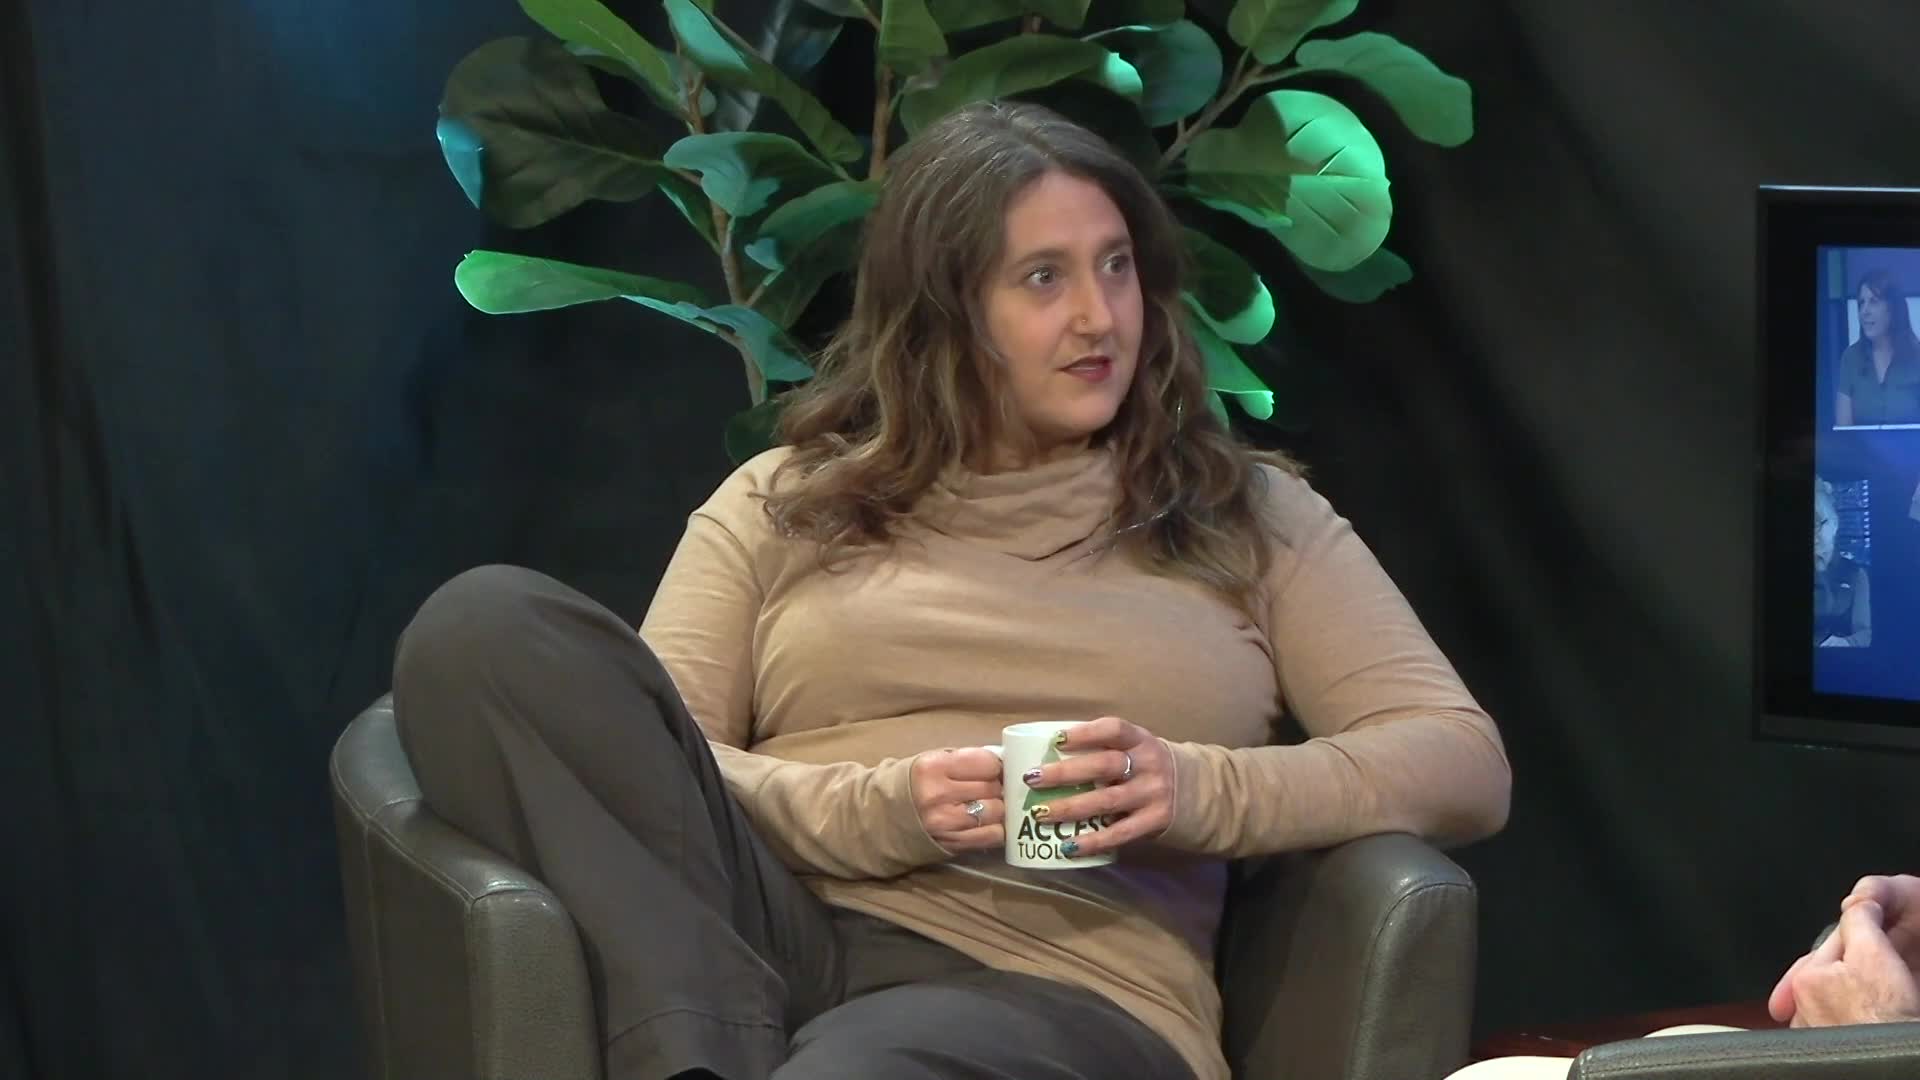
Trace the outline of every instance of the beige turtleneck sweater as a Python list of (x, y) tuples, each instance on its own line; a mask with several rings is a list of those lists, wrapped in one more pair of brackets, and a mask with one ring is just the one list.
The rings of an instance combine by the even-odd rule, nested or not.
[[(744, 464), (693, 515), (641, 629), (710, 739), (728, 785), (768, 842), (825, 902), (880, 916), (998, 967), (1078, 983), (1110, 997), (1167, 1038), (1192, 1064), (1199, 1080), (1226, 1080), (1212, 958), (1230, 858), (1333, 845), (1362, 835), (1401, 830), (1451, 844), (1485, 837), (1504, 824), (1511, 778), (1499, 735), (1350, 525), (1303, 481), (1268, 468), (1265, 512), (1278, 542), (1255, 619), (1187, 580), (1156, 576), (1101, 548), (1117, 488), (1109, 455), (1097, 449), (1020, 472), (968, 477), (927, 497), (901, 542), (826, 573), (810, 544), (776, 535), (760, 501), (786, 449)], [(1178, 768), (1175, 821), (1150, 854), (1126, 855), (1109, 867), (1068, 871), (1015, 871), (994, 852), (951, 857), (921, 829), (908, 789), (911, 758), (932, 748), (996, 743), (1002, 726), (1033, 720), (1089, 720), (1111, 713), (1167, 739)], [(1305, 743), (1269, 746), (1284, 705), (1310, 737)]]

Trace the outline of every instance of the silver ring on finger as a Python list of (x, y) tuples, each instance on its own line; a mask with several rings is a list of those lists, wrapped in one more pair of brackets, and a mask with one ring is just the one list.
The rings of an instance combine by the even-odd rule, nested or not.
[(1131, 756), (1130, 752), (1123, 751), (1124, 767), (1120, 780), (1124, 782), (1131, 779), (1134, 774), (1134, 762)]
[(983, 818), (986, 806), (982, 800), (972, 800), (964, 806), (965, 812), (973, 819), (975, 826), (983, 825)]

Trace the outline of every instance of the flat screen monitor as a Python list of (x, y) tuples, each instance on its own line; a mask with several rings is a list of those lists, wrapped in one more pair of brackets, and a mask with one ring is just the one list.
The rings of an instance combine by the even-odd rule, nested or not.
[(1920, 189), (1767, 186), (1759, 189), (1757, 240), (1757, 339), (1761, 386), (1758, 460), (1757, 661), (1757, 735), (1819, 744), (1920, 749)]

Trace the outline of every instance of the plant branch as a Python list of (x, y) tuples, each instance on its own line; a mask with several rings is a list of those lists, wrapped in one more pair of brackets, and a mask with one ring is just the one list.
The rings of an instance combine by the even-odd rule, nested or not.
[(720, 335), (731, 344), (742, 357), (752, 405), (758, 405), (766, 401), (766, 380), (746, 341), (737, 335), (724, 330)]
[(744, 298), (739, 260), (733, 244), (734, 219), (720, 206), (709, 203), (715, 225), (717, 246), (728, 296), (731, 303), (740, 304)]
[[(730, 215), (720, 206), (709, 201), (709, 209), (713, 225), (716, 249), (719, 255), (729, 302), (741, 303), (741, 288), (738, 260), (732, 244), (733, 221)], [(688, 100), (693, 103), (685, 116), (692, 135), (705, 134), (705, 122), (697, 107), (699, 95), (704, 88), (705, 76), (703, 71), (692, 79), (688, 88)], [(689, 173), (681, 173), (688, 181), (699, 184), (698, 177)]]
[(1249, 89), (1259, 84), (1269, 73), (1265, 68), (1248, 64), (1252, 54), (1250, 50), (1241, 54), (1226, 88), (1190, 125), (1178, 129), (1174, 140), (1160, 158), (1159, 167), (1162, 172), (1170, 167), (1185, 151), (1194, 137), (1206, 130)]
[(872, 146), (868, 175), (871, 180), (877, 181), (883, 178), (886, 170), (893, 102), (894, 73), (891, 67), (881, 64), (878, 71), (872, 122)]
[(1269, 70), (1247, 80), (1248, 87), (1258, 86), (1281, 81), (1310, 73), (1313, 69), (1295, 66), (1290, 68)]

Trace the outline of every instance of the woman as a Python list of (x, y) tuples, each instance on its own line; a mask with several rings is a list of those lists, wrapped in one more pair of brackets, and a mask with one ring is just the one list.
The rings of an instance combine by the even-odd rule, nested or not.
[[(395, 677), (399, 725), (433, 806), (543, 877), (575, 916), (596, 969), (610, 1077), (1226, 1077), (1211, 956), (1231, 859), (1401, 830), (1456, 844), (1489, 835), (1505, 822), (1510, 778), (1499, 735), (1350, 527), (1283, 462), (1257, 462), (1209, 411), (1201, 361), (1184, 327), (1176, 224), (1143, 176), (1094, 135), (1033, 106), (979, 104), (935, 123), (901, 151), (868, 224), (852, 316), (783, 420), (784, 446), (743, 465), (693, 515), (638, 635), (585, 597), (525, 570), (474, 570), (436, 592), (402, 638)], [(1109, 782), (1048, 806), (1056, 822), (1118, 814), (1117, 824), (1079, 838), (1079, 854), (1118, 851), (1110, 867), (1018, 872), (1004, 864), (1000, 763), (988, 749), (1006, 724), (1083, 720), (1034, 787)], [(1298, 746), (1267, 746), (1284, 704), (1315, 739)]]
[(1835, 557), (1839, 519), (1832, 483), (1816, 476), (1814, 504), (1814, 579), (1812, 608), (1814, 641), (1817, 647), (1869, 647), (1872, 642), (1870, 583), (1866, 569), (1850, 559)]
[(1864, 277), (1857, 292), (1861, 336), (1847, 347), (1840, 358), (1835, 420), (1836, 426), (1920, 423), (1920, 341), (1910, 323), (1907, 296), (1887, 270), (1874, 270)]

